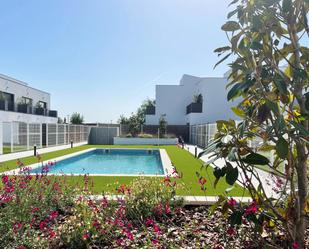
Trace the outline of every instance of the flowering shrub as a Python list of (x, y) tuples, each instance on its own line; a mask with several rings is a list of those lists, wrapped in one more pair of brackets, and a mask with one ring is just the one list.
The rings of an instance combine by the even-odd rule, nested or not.
[(175, 187), (173, 179), (170, 177), (166, 177), (162, 182), (162, 179), (155, 177), (150, 179), (142, 177), (137, 180), (133, 181), (129, 188), (122, 190), (117, 189), (125, 194), (126, 208), (126, 212), (132, 219), (143, 220), (148, 217), (152, 215), (159, 217), (165, 216), (170, 214), (172, 207), (177, 206), (181, 204), (181, 200), (175, 200)]
[[(32, 247), (34, 242), (39, 246), (43, 246), (46, 241), (55, 237), (55, 233), (54, 229), (58, 219), (68, 213), (73, 204), (74, 198), (74, 191), (66, 183), (66, 177), (48, 177), (43, 173), (35, 175), (29, 175), (29, 168), (22, 168), (17, 176), (10, 176), (4, 175), (1, 177), (2, 185), (0, 191), (0, 234), (0, 245), (10, 244), (12, 248), (16, 248), (20, 245)], [(47, 170), (48, 165), (42, 167)], [(19, 160), (18, 164), (23, 166)]]

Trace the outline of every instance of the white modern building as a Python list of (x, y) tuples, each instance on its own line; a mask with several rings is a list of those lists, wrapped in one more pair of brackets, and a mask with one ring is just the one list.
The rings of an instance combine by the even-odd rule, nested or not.
[(48, 93), (31, 87), (26, 83), (1, 74), (0, 75), (0, 122), (12, 122), (39, 123), (57, 123), (57, 111), (50, 110), (50, 94)]
[(155, 107), (149, 107), (147, 110), (146, 121), (146, 125), (158, 125), (160, 117), (163, 115), (169, 125), (184, 125), (188, 124), (192, 125), (197, 124), (211, 123), (221, 119), (237, 118), (231, 110), (231, 107), (237, 105), (227, 101), (227, 93), (226, 86), (228, 81), (226, 77), (202, 77), (198, 77), (184, 74), (182, 77), (179, 85), (156, 85), (156, 92)]

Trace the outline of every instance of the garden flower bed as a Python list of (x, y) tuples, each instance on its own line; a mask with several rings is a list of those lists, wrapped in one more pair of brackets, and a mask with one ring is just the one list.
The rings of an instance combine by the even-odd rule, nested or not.
[(175, 200), (178, 174), (163, 179), (159, 178), (154, 179), (141, 177), (135, 180), (129, 185), (120, 185), (114, 190), (124, 197), (111, 202), (105, 197), (96, 200), (91, 198), (93, 185), (87, 174), (83, 178), (83, 183), (73, 187), (67, 181), (68, 177), (50, 177), (46, 175), (52, 163), (44, 166), (44, 172), (34, 176), (29, 174), (29, 169), (19, 161), (22, 175), (12, 176), (2, 175), (2, 186), (0, 190), (0, 213), (1, 217), (0, 228), (1, 233), (0, 240), (0, 245), (7, 245), (6, 248), (18, 248), (22, 249), (31, 248), (214, 248), (218, 249), (229, 248), (259, 248), (271, 239), (284, 248), (286, 247), (284, 234), (279, 234), (276, 239), (268, 237), (267, 232), (272, 227), (265, 224), (265, 238), (260, 238), (254, 231), (254, 217), (258, 217), (260, 211), (255, 201), (246, 206), (241, 206), (231, 197), (225, 206), (231, 210), (236, 209), (243, 210), (243, 217), (240, 225), (226, 223), (224, 215), (215, 209), (204, 207), (184, 207), (181, 200)]

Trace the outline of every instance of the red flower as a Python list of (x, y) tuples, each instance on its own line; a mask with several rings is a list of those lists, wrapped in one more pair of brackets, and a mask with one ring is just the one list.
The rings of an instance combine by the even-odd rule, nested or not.
[(257, 206), (256, 201), (254, 201), (246, 208), (245, 213), (247, 215), (248, 215), (256, 213), (258, 209)]
[(39, 225), (41, 231), (45, 229), (46, 225), (46, 222), (45, 221), (41, 221)]
[(56, 233), (55, 232), (51, 230), (49, 233), (49, 239), (53, 239), (56, 235)]
[(236, 233), (235, 229), (231, 227), (229, 227), (227, 231), (227, 234), (231, 236), (234, 236)]
[(49, 216), (49, 219), (52, 220), (56, 219), (58, 216), (58, 211), (52, 211)]
[(298, 242), (294, 242), (292, 245), (292, 248), (295, 249), (299, 249), (299, 245)]
[(9, 177), (7, 175), (3, 175), (2, 178), (2, 180), (3, 184), (7, 184), (9, 181)]
[(158, 240), (157, 239), (153, 239), (152, 242), (153, 245), (157, 245), (158, 244)]
[(237, 201), (235, 199), (231, 198), (228, 202), (228, 205), (233, 206), (237, 205)]
[(154, 220), (150, 219), (147, 219), (145, 223), (147, 226), (153, 226), (155, 224)]
[(126, 189), (126, 187), (124, 184), (120, 186), (117, 190), (118, 193), (120, 193), (124, 194)]
[(89, 233), (85, 233), (82, 238), (84, 239), (82, 240), (88, 240), (90, 237)]
[(161, 231), (160, 227), (156, 224), (153, 225), (154, 231), (154, 232), (158, 233), (162, 232)]
[(22, 228), (22, 224), (18, 222), (19, 223), (15, 223), (13, 226), (13, 230), (15, 234), (16, 233)]

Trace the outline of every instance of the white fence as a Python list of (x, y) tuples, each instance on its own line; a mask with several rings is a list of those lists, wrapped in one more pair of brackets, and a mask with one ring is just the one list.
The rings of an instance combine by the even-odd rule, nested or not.
[(35, 145), (39, 148), (49, 147), (68, 144), (72, 141), (73, 143), (87, 142), (91, 127), (83, 125), (59, 124), (48, 124), (34, 123), (12, 122), (0, 122), (0, 154), (5, 154), (15, 152), (23, 151), (32, 149)]
[(205, 148), (214, 137), (214, 136), (217, 131), (217, 127), (216, 123), (211, 123), (213, 124), (207, 124), (191, 125), (190, 127), (190, 131), (189, 136), (191, 145), (192, 144), (197, 145), (200, 147)]
[[(215, 123), (206, 123), (208, 124), (204, 124), (192, 125), (190, 126), (189, 135), (189, 140), (191, 144), (196, 145), (202, 148), (204, 148), (213, 140), (215, 135), (217, 131), (217, 124)], [(263, 142), (262, 139), (255, 138), (254, 140), (250, 141), (249, 147), (253, 148), (257, 148), (256, 147)], [(238, 123), (237, 120), (236, 123)]]

